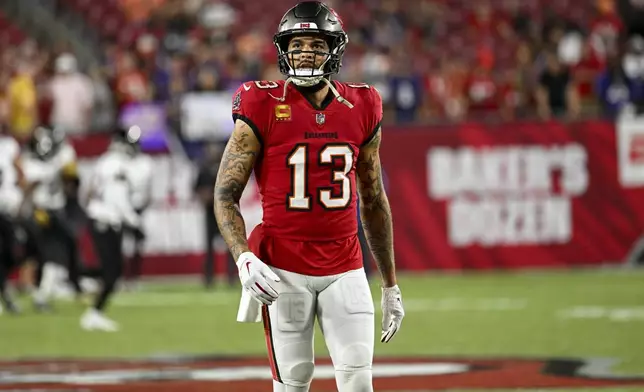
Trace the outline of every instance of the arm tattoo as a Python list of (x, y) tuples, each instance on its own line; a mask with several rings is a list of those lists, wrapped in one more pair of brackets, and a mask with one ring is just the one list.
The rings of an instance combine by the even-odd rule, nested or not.
[(235, 260), (237, 260), (240, 254), (249, 250), (248, 246), (244, 221), (240, 211), (239, 201), (252, 171), (259, 149), (259, 144), (255, 137), (251, 128), (244, 124), (240, 127), (236, 127), (225, 149), (219, 169), (215, 186), (214, 197), (214, 211), (219, 229)]
[(374, 137), (360, 152), (357, 165), (357, 172), (359, 179), (359, 189), (361, 204), (360, 212), (367, 239), (385, 285), (392, 286), (396, 284), (393, 242), (393, 235), (392, 216), (388, 200), (384, 188), (381, 172), (381, 167), (379, 155), (379, 147), (381, 139), (381, 133), (379, 129)]

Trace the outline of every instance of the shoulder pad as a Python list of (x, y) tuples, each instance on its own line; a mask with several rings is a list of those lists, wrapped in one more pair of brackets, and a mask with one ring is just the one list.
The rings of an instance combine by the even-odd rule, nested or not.
[(279, 89), (283, 87), (285, 81), (248, 81), (241, 84), (234, 94), (233, 96), (232, 107), (233, 113), (242, 110), (242, 107), (261, 103), (270, 98), (273, 99), (269, 94), (276, 96), (280, 95)]
[(365, 83), (341, 82), (342, 89), (341, 93), (344, 94), (347, 99), (352, 102), (350, 96), (355, 102), (363, 101), (365, 104), (377, 106), (381, 105), (381, 99), (379, 91), (377, 90), (375, 86)]
[(259, 141), (262, 142), (263, 132), (268, 128), (271, 106), (267, 102), (276, 102), (275, 98), (281, 96), (285, 81), (249, 81), (242, 84), (237, 90), (233, 97), (232, 108), (233, 121), (242, 120), (252, 128)]
[(339, 83), (343, 86), (343, 93), (346, 94), (346, 98), (350, 101), (349, 97), (351, 97), (355, 100), (363, 100), (372, 103), (376, 101), (374, 96), (379, 94), (375, 87), (366, 83), (343, 82)]
[(262, 97), (267, 95), (266, 93), (283, 87), (285, 81), (248, 81), (241, 84), (237, 91), (237, 92), (249, 97), (257, 96), (258, 97)]
[(363, 144), (368, 143), (379, 128), (382, 120), (383, 111), (382, 106), (382, 100), (378, 91), (375, 87), (365, 83), (355, 83), (347, 82), (341, 83), (342, 89), (341, 94), (349, 101), (353, 103), (359, 115), (363, 117), (365, 126), (364, 131), (364, 140)]

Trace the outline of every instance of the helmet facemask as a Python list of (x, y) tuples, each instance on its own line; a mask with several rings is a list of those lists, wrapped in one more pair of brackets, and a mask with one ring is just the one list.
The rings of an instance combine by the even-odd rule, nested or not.
[[(345, 33), (335, 33), (311, 29), (299, 29), (282, 32), (276, 35), (274, 39), (274, 43), (278, 52), (278, 64), (281, 73), (290, 78), (295, 85), (304, 87), (317, 85), (325, 77), (339, 72), (341, 65), (342, 58), (348, 39)], [(327, 43), (329, 48), (328, 52), (317, 50), (310, 50), (304, 51), (300, 49), (289, 50), (289, 44), (293, 38), (300, 36), (318, 36), (319, 34)], [(308, 53), (312, 54), (313, 68), (294, 68), (296, 56), (300, 56), (304, 53)], [(316, 66), (320, 58), (324, 58), (320, 66)]]

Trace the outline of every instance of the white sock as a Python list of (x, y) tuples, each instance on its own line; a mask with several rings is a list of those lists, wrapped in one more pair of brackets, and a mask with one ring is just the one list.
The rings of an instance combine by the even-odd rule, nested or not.
[(34, 302), (41, 303), (48, 301), (52, 295), (56, 285), (59, 275), (59, 271), (58, 266), (51, 262), (48, 262), (43, 266), (42, 277), (40, 285), (33, 295)]

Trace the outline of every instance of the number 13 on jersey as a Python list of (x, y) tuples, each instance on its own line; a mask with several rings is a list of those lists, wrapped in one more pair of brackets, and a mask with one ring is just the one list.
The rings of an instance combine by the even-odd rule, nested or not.
[[(322, 147), (318, 154), (318, 164), (321, 169), (328, 165), (331, 172), (330, 185), (336, 184), (340, 185), (340, 194), (333, 195), (333, 186), (317, 188), (317, 199), (325, 209), (345, 209), (349, 204), (352, 196), (351, 181), (348, 175), (352, 168), (354, 155), (352, 148), (347, 144), (327, 144)], [(312, 196), (308, 191), (308, 180), (310, 172), (309, 144), (297, 144), (288, 156), (287, 163), (291, 170), (291, 191), (286, 200), (287, 208), (291, 210), (307, 211), (312, 209)], [(342, 168), (338, 170), (332, 167), (334, 158), (342, 159)]]

